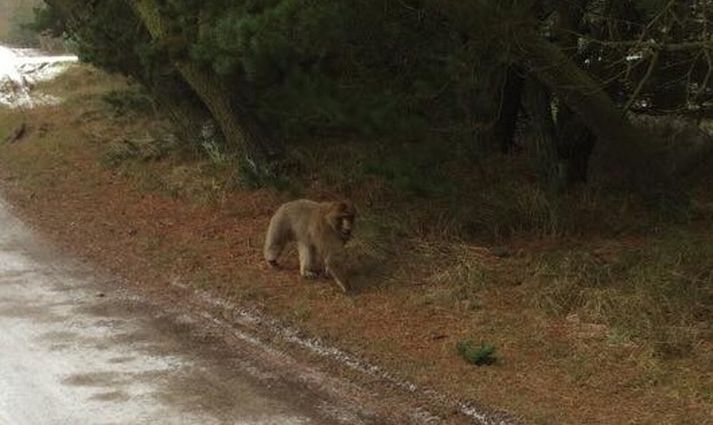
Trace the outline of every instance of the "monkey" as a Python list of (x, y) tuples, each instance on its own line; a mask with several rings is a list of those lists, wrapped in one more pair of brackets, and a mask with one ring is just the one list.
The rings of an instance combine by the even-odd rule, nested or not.
[(288, 242), (295, 241), (297, 245), (301, 276), (309, 279), (318, 277), (321, 272), (333, 279), (343, 292), (347, 292), (349, 287), (341, 271), (336, 270), (334, 260), (342, 254), (344, 245), (351, 239), (355, 221), (356, 211), (351, 201), (326, 202), (321, 203), (305, 199), (300, 199), (282, 204), (271, 218), (265, 238), (264, 251), (265, 260), (272, 268), (278, 268), (278, 258)]

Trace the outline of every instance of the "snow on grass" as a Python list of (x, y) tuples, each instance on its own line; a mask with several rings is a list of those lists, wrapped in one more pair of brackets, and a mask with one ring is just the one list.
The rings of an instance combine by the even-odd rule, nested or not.
[(71, 55), (60, 55), (50, 56), (33, 49), (15, 49), (0, 45), (0, 105), (12, 108), (31, 108), (39, 105), (54, 104), (61, 102), (60, 98), (36, 92), (32, 89), (38, 82), (51, 80), (59, 75), (67, 69), (69, 65), (77, 61), (78, 57)]

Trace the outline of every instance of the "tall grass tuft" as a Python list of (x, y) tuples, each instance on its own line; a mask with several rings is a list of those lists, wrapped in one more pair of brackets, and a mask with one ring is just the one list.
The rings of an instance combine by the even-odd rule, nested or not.
[(672, 231), (643, 246), (636, 246), (608, 260), (599, 254), (585, 251), (560, 252), (540, 257), (536, 267), (536, 285), (533, 289), (533, 301), (536, 306), (556, 315), (578, 314), (583, 320), (604, 324), (649, 345), (661, 356), (683, 356), (692, 349), (695, 341), (703, 336), (713, 340), (713, 240), (690, 231)]

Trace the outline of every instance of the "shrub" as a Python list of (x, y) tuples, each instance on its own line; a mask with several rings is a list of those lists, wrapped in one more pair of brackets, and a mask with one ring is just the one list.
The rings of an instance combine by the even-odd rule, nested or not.
[(495, 347), (492, 344), (482, 343), (480, 345), (476, 346), (472, 340), (464, 340), (457, 342), (456, 347), (457, 351), (460, 356), (469, 363), (479, 366), (488, 365), (495, 363), (497, 359), (494, 355), (495, 351)]

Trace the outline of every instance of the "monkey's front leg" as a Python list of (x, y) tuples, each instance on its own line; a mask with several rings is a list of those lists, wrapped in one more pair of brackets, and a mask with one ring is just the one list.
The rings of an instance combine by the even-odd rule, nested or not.
[(333, 256), (329, 256), (324, 260), (325, 266), (325, 271), (327, 275), (332, 277), (343, 292), (347, 294), (349, 287), (342, 275), (341, 272), (336, 272), (334, 267), (333, 260)]
[(313, 279), (318, 277), (318, 275), (312, 268), (313, 261), (314, 257), (314, 250), (307, 244), (302, 243), (298, 243), (297, 246), (299, 258), (300, 268), (300, 275), (305, 278), (309, 279)]

